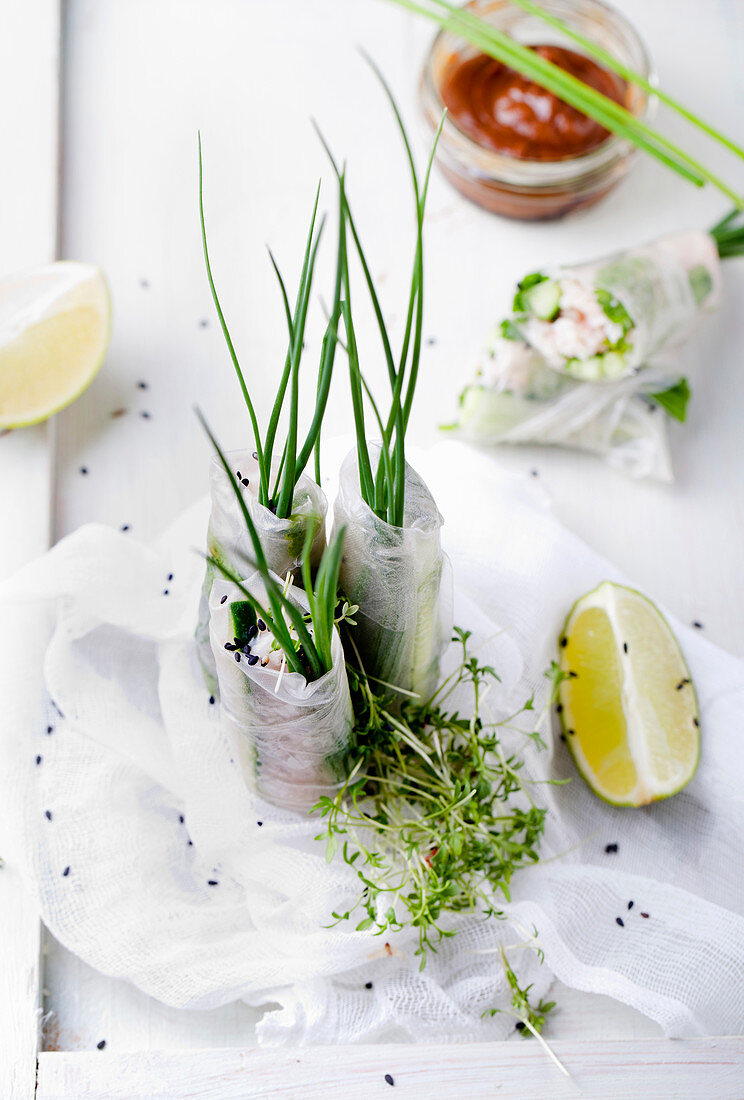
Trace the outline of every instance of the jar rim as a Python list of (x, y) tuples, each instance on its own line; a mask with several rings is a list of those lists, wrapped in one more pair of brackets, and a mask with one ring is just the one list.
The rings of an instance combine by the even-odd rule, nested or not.
[[(636, 152), (633, 143), (612, 133), (598, 147), (580, 155), (553, 161), (528, 160), (500, 153), (478, 144), (447, 115), (443, 124), (439, 150), (485, 180), (496, 181), (512, 187), (539, 190), (588, 180), (605, 174), (619, 163), (627, 160)], [(635, 55), (629, 66), (636, 69), (653, 87), (657, 79), (649, 51), (637, 30), (622, 12), (604, 0), (581, 0), (578, 6), (574, 0), (544, 0), (543, 7), (558, 8), (564, 21), (571, 23), (572, 8), (581, 7), (584, 11), (601, 17), (603, 26), (616, 43)], [(435, 35), (426, 57), (420, 79), (420, 99), (424, 114), (431, 127), (437, 129), (445, 107), (435, 72), (438, 54), (448, 39), (454, 44), (471, 45), (454, 32), (443, 27)], [(468, 0), (464, 8), (486, 9), (491, 13), (507, 12), (528, 17), (529, 13), (512, 5), (510, 0)], [(654, 115), (657, 98), (632, 85), (639, 107), (632, 113), (640, 120), (647, 121)], [(561, 32), (546, 25), (554, 34)], [(572, 43), (572, 47), (580, 50), (580, 45)]]

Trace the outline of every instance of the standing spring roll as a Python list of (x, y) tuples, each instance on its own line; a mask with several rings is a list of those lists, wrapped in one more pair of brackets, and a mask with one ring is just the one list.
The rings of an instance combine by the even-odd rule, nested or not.
[[(247, 787), (263, 799), (283, 808), (307, 812), (323, 796), (333, 796), (345, 778), (346, 756), (354, 723), (342, 645), (336, 628), (332, 630), (330, 667), (314, 680), (310, 670), (294, 671), (288, 668), (287, 656), (270, 626), (245, 597), (246, 590), (264, 604), (268, 602), (262, 576), (257, 570), (239, 585), (216, 577), (209, 602), (211, 641), (219, 684), (223, 722)], [(304, 613), (308, 610), (307, 595), (294, 589), (288, 596)], [(295, 643), (298, 637), (285, 617), (284, 624)], [(314, 638), (314, 626), (308, 622), (309, 635)], [(271, 578), (279, 585), (279, 577)]]

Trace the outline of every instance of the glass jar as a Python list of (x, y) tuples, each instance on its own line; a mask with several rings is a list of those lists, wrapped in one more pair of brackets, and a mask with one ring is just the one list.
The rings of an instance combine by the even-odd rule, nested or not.
[[(530, 220), (555, 219), (598, 202), (623, 178), (637, 153), (633, 144), (611, 134), (598, 147), (583, 155), (548, 161), (520, 159), (480, 146), (448, 117), (445, 121), (437, 151), (437, 163), (448, 180), (470, 200), (501, 216)], [(654, 84), (655, 78), (648, 52), (634, 28), (618, 11), (599, 0), (542, 0), (542, 7)], [(465, 7), (524, 45), (560, 45), (581, 53), (581, 47), (553, 27), (506, 0), (471, 0)], [(481, 51), (448, 30), (438, 32), (427, 57), (420, 81), (420, 101), (433, 133), (439, 124), (444, 106), (440, 89), (444, 74), (455, 59), (468, 59)], [(647, 122), (655, 111), (656, 99), (634, 85), (626, 84), (624, 107)]]

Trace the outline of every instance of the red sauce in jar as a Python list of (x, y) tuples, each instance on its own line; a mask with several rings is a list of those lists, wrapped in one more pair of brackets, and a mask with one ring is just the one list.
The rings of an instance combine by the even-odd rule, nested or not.
[[(501, 154), (532, 161), (558, 161), (587, 153), (605, 141), (609, 134), (601, 125), (531, 80), (485, 53), (464, 58), (454, 55), (445, 68), (441, 81), (441, 95), (453, 122), (476, 143)], [(620, 104), (624, 103), (626, 86), (621, 78), (596, 64), (593, 60), (570, 49), (549, 45), (530, 46), (536, 53)]]

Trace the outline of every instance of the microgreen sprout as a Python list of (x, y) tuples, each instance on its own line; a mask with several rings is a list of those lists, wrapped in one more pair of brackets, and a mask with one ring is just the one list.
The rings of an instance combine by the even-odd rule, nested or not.
[[(357, 931), (372, 930), (377, 935), (408, 925), (417, 929), (420, 966), (439, 941), (454, 934), (443, 918), (456, 911), (479, 911), (485, 916), (503, 916), (500, 899), (510, 900), (509, 885), (515, 871), (538, 860), (538, 845), (544, 828), (545, 810), (534, 803), (519, 754), (506, 751), (499, 736), (505, 727), (513, 728), (518, 715), (533, 710), (533, 700), (503, 722), (487, 722), (482, 708), (489, 689), (499, 680), (495, 670), (470, 652), (470, 633), (456, 628), (455, 639), (461, 649), (460, 663), (435, 694), (426, 700), (393, 691), (367, 676), (358, 661), (346, 661), (355, 717), (355, 733), (349, 759), (354, 762), (349, 777), (335, 797), (323, 797), (316, 807), (323, 819), (322, 839), (329, 860), (339, 851), (358, 876), (359, 893), (348, 909), (331, 914), (336, 922), (354, 920)], [(465, 690), (470, 698), (467, 715), (453, 706), (452, 693)], [(347, 634), (353, 651), (353, 631)]]
[(255, 525), (227, 459), (201, 413), (196, 412), (212, 444), (234, 492), (247, 529), (253, 550), (253, 558), (245, 558), (247, 567), (257, 570), (261, 577), (268, 602), (266, 607), (248, 590), (240, 576), (214, 556), (207, 559), (224, 577), (236, 585), (257, 614), (265, 621), (284, 656), (289, 670), (302, 674), (309, 682), (318, 679), (332, 668), (332, 639), (338, 601), (337, 588), (345, 531), (342, 527), (323, 553), (314, 581), (310, 570), (310, 552), (317, 529), (311, 524), (307, 529), (302, 555), (302, 572), (308, 606), (307, 613), (291, 598), (289, 583), (283, 586), (269, 569)]
[[(318, 250), (325, 220), (318, 221), (319, 187), (315, 196), (294, 309), (291, 309), (285, 284), (273, 254), (269, 250), (269, 257), (280, 287), (288, 332), (288, 348), (265, 435), (261, 435), (255, 409), (220, 303), (213, 277), (207, 242), (203, 196), (203, 170), (201, 140), (199, 135), (199, 207), (204, 258), (210, 289), (220, 324), (250, 418), (259, 469), (258, 501), (282, 519), (291, 516), (295, 487), (315, 450), (315, 479), (320, 480), (319, 459), (320, 433), (329, 393), (336, 351), (338, 325), (341, 314), (341, 256), (342, 236), (340, 228), (333, 299), (320, 351), (315, 410), (304, 441), (299, 439), (299, 372), (305, 341), (305, 329)], [(280, 417), (287, 406), (287, 431), (273, 484), (274, 454)], [(343, 218), (343, 209), (339, 201), (339, 224)]]

